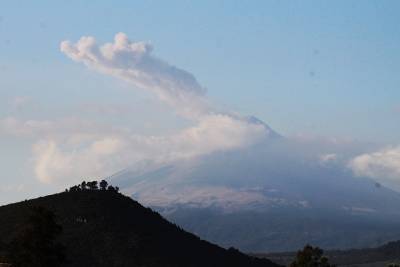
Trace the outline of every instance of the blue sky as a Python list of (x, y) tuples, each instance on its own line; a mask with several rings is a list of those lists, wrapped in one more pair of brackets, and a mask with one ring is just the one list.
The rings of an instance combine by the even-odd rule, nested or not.
[[(171, 64), (192, 73), (200, 84), (208, 90), (208, 96), (213, 102), (244, 115), (254, 115), (265, 122), (282, 135), (291, 136), (299, 134), (353, 139), (383, 144), (396, 145), (400, 142), (400, 52), (400, 20), (398, 13), (400, 6), (399, 1), (250, 1), (122, 1), (119, 5), (112, 1), (13, 1), (0, 2), (0, 118), (10, 117), (27, 120), (53, 120), (66, 117), (78, 117), (82, 115), (105, 121), (111, 125), (127, 126), (139, 133), (148, 134), (169, 133), (186, 126), (187, 122), (156, 101), (150, 92), (131, 90), (127, 84), (114, 78), (102, 75), (72, 61), (59, 51), (60, 42), (66, 40), (77, 41), (82, 35), (94, 36), (99, 43), (110, 42), (116, 33), (123, 32), (133, 41), (149, 41), (154, 47), (153, 54)], [(30, 139), (7, 136), (0, 141), (6, 152), (0, 152), (0, 158), (6, 162), (5, 175), (8, 182), (33, 179), (28, 166), (31, 155)], [(99, 104), (128, 110), (123, 115), (98, 117), (95, 113), (81, 108)]]

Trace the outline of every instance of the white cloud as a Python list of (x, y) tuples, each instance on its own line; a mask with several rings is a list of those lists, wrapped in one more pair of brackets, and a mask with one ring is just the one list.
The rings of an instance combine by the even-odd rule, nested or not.
[(320, 162), (324, 164), (325, 164), (336, 161), (337, 159), (337, 154), (333, 153), (327, 153), (329, 154), (324, 154), (320, 155)]
[(384, 184), (395, 187), (400, 190), (400, 146), (387, 148), (376, 152), (362, 154), (352, 159), (349, 164), (350, 167), (356, 175), (361, 176), (371, 177)]
[(81, 138), (90, 137), (106, 133), (111, 133), (115, 132), (114, 128), (106, 125), (102, 125), (95, 122), (72, 117), (68, 118), (62, 118), (54, 120), (33, 120), (35, 119), (21, 120), (12, 116), (11, 116), (0, 119), (0, 135), (10, 135), (24, 137), (41, 138), (67, 136), (73, 136), (78, 137), (78, 132), (80, 137)]
[(51, 122), (47, 121), (39, 121), (31, 120), (23, 121), (23, 122), (19, 120), (14, 117), (7, 117), (0, 120), (0, 134), (8, 134), (12, 135), (21, 136), (32, 135), (32, 134), (44, 131), (45, 133), (51, 126)]

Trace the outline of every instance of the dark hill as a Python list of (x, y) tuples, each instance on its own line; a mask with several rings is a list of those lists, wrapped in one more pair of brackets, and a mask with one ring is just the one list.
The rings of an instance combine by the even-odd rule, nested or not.
[(52, 211), (56, 214), (57, 222), (64, 228), (59, 240), (65, 245), (68, 263), (66, 266), (94, 266), (98, 267), (125, 266), (159, 267), (178, 266), (186, 267), (229, 266), (264, 267), (277, 265), (268, 260), (250, 257), (234, 249), (224, 249), (200, 239), (196, 236), (181, 229), (163, 218), (157, 213), (148, 208), (143, 207), (137, 202), (127, 197), (115, 192), (97, 190), (93, 191), (88, 190), (76, 192), (66, 192), (0, 207), (0, 242), (7, 245), (13, 237), (19, 226), (28, 215), (32, 207), (40, 206)]

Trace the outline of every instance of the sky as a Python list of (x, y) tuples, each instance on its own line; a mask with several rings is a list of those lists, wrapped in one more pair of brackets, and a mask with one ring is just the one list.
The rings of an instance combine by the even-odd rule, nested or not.
[[(248, 145), (261, 138), (258, 124), (248, 120), (246, 116), (254, 116), (263, 121), (279, 134), (286, 137), (312, 136), (379, 144), (380, 150), (355, 157), (351, 164), (355, 172), (372, 176), (384, 167), (395, 171), (389, 176), (397, 178), (400, 174), (400, 76), (400, 22), (398, 1), (256, 1), (249, 2), (235, 1), (122, 1), (118, 5), (113, 1), (14, 1), (0, 2), (0, 160), (2, 164), (0, 204), (53, 191), (67, 184), (62, 176), (75, 176), (72, 181), (85, 176), (110, 175), (114, 171), (136, 161), (160, 155), (159, 160), (200, 155), (222, 149), (231, 149)], [(96, 43), (83, 48), (76, 43), (84, 36), (92, 36)], [(105, 43), (114, 43), (105, 53), (90, 54)], [(122, 74), (120, 69), (136, 62), (135, 67)], [(369, 162), (383, 162), (381, 166), (370, 167)], [(119, 42), (113, 40), (117, 33), (123, 33)], [(198, 136), (216, 141), (208, 144)], [(140, 151), (140, 156), (132, 154), (131, 150)], [(90, 158), (90, 165), (83, 161)]]

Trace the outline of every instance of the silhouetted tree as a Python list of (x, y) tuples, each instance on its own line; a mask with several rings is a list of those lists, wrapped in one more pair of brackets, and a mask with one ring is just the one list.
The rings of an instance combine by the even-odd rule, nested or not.
[(100, 185), (100, 189), (102, 190), (106, 190), (108, 185), (107, 181), (103, 180), (98, 184)]
[(111, 185), (109, 185), (107, 189), (109, 191), (115, 191), (115, 187)]
[(87, 182), (87, 187), (88, 185), (89, 190), (97, 190), (98, 188), (98, 182), (96, 181), (90, 181), (92, 182)]
[(80, 187), (79, 187), (77, 185), (70, 187), (70, 191), (69, 189), (70, 192), (75, 192), (80, 191)]
[(55, 217), (54, 213), (42, 207), (33, 208), (32, 212), (25, 224), (21, 226), (21, 228), (17, 235), (10, 245), (7, 258), (13, 267), (54, 267), (59, 266), (63, 263), (65, 258), (64, 253), (64, 248), (61, 244), (56, 242), (57, 236), (61, 233), (62, 229), (55, 221)]
[(297, 254), (296, 258), (290, 265), (290, 267), (333, 267), (336, 265), (331, 265), (328, 260), (324, 255), (323, 257), (323, 250), (317, 247), (313, 247), (309, 245), (306, 245), (303, 249), (303, 250), (298, 251)]
[(116, 192), (118, 193), (119, 191), (119, 187), (110, 185), (108, 183), (106, 180), (102, 180), (99, 184), (97, 181), (92, 181), (86, 182), (84, 181), (80, 184), (73, 186), (68, 189), (64, 190), (67, 192), (76, 192), (88, 190), (98, 190), (100, 187), (100, 190), (104, 191), (106, 190)]
[(115, 187), (111, 185), (109, 185), (107, 189), (109, 191), (115, 192), (118, 193), (119, 191), (119, 187)]
[(86, 190), (87, 188), (87, 183), (84, 181), (82, 182), (80, 188), (81, 186), (81, 190)]

